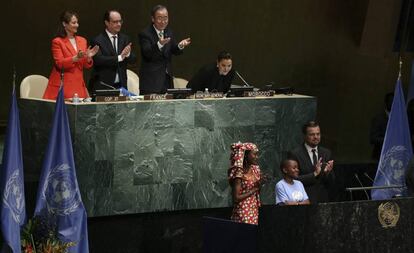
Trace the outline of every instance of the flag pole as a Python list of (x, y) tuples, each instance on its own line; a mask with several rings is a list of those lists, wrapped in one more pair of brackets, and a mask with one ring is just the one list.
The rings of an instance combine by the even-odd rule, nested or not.
[(13, 92), (15, 92), (16, 77), (16, 68), (14, 63), (13, 66), (13, 78), (12, 82), (13, 88)]

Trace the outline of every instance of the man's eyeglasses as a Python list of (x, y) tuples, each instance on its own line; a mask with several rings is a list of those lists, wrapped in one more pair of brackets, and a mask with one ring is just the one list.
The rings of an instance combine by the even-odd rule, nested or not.
[(119, 24), (117, 23), (122, 24), (123, 22), (123, 20), (111, 20), (110, 22), (115, 24)]
[(168, 21), (168, 16), (159, 16), (154, 18), (157, 20), (158, 21)]

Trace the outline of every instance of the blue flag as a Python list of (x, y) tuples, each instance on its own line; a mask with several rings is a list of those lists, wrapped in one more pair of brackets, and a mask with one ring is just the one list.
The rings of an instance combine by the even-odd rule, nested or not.
[(3, 154), (3, 163), (1, 169), (0, 185), (1, 199), (0, 209), (1, 217), (1, 229), (3, 238), (5, 242), (2, 249), (3, 252), (10, 252), (10, 250), (15, 253), (21, 252), (20, 230), (26, 219), (23, 170), (22, 154), (20, 128), (19, 114), (16, 97), (15, 89), (13, 88), (7, 131), (5, 143), (5, 148)]
[(121, 86), (120, 91), (123, 96), (128, 96), (128, 97), (132, 96), (136, 96), (137, 95), (133, 93), (122, 87)]
[(77, 180), (70, 131), (66, 107), (64, 102), (63, 87), (61, 87), (57, 99), (52, 127), (41, 173), (36, 203), (35, 215), (45, 217), (49, 220), (53, 220), (56, 224), (59, 239), (64, 242), (73, 242), (77, 244), (69, 248), (69, 252), (78, 253), (85, 253), (89, 252), (88, 244), (87, 217), (85, 209), (82, 202)]
[[(409, 162), (413, 154), (409, 127), (406, 110), (406, 106), (400, 78), (398, 78), (394, 94), (395, 94), (390, 113), (383, 145), (379, 163), (373, 186), (401, 185), (405, 186), (405, 173)], [(392, 188), (388, 189), (371, 190), (371, 198), (375, 200), (388, 199), (400, 195), (405, 196), (407, 193), (406, 188)]]

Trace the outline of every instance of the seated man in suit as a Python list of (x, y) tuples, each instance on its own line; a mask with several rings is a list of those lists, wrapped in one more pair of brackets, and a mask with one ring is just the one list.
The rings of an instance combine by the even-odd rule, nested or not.
[(194, 75), (187, 85), (187, 88), (191, 88), (193, 92), (202, 91), (206, 88), (210, 91), (216, 91), (225, 93), (228, 91), (235, 76), (235, 71), (232, 67), (232, 58), (231, 54), (225, 51), (223, 51), (218, 54), (216, 63), (206, 65), (202, 67), (196, 75)]
[(182, 54), (184, 48), (188, 46), (191, 42), (190, 38), (182, 40), (178, 43), (175, 40), (174, 34), (168, 26), (169, 18), (167, 8), (161, 5), (156, 5), (151, 12), (151, 16), (152, 24), (139, 33), (139, 41), (141, 48), (141, 57), (142, 55), (141, 65), (139, 73), (140, 79), (140, 94), (165, 93), (168, 88), (173, 88), (172, 78), (173, 76), (171, 61), (173, 55), (178, 55)]
[(131, 43), (128, 36), (120, 32), (121, 30), (123, 20), (120, 13), (116, 10), (109, 10), (105, 12), (104, 17), (105, 31), (104, 31), (93, 39), (91, 43), (93, 45), (99, 45), (100, 51), (93, 57), (94, 63), (92, 75), (89, 85), (89, 88), (91, 92), (98, 89), (107, 89), (124, 87), (127, 90), (127, 76), (126, 72), (128, 63), (133, 63), (136, 61), (136, 57), (131, 50)]
[[(315, 204), (317, 203), (329, 201), (329, 192), (334, 183), (334, 177), (333, 166), (334, 162), (331, 158), (331, 151), (319, 145), (321, 138), (320, 128), (318, 123), (314, 121), (310, 121), (303, 126), (302, 131), (304, 135), (304, 143), (288, 153), (288, 158), (298, 161), (300, 171), (298, 179), (302, 182), (309, 197), (311, 203)], [(322, 162), (322, 167), (317, 165)]]

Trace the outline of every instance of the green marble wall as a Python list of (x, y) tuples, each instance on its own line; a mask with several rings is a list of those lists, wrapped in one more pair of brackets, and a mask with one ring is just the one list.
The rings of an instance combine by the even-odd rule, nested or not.
[[(123, 214), (176, 210), (222, 207), (231, 206), (230, 188), (227, 181), (227, 171), (229, 164), (230, 144), (239, 141), (256, 143), (260, 150), (260, 165), (263, 172), (274, 176), (274, 180), (263, 187), (261, 201), (268, 205), (274, 202), (274, 184), (280, 177), (278, 165), (288, 150), (302, 142), (300, 127), (304, 122), (314, 118), (316, 113), (316, 101), (315, 97), (297, 96), (282, 96), (273, 98), (259, 99), (234, 99), (150, 101), (108, 104), (97, 104), (93, 103), (76, 105), (68, 104), (77, 173), (83, 200), (90, 217)], [(54, 109), (54, 103), (35, 100), (20, 99), (20, 106), (26, 180), (36, 181), (40, 171)]]

